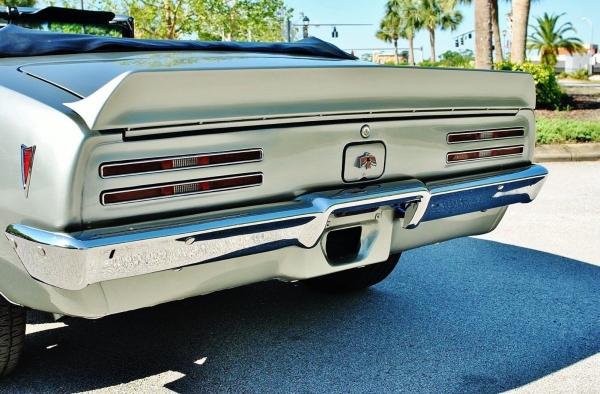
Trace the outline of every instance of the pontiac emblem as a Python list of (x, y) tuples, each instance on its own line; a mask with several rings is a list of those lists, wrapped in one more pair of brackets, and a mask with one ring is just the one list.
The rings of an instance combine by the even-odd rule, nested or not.
[(364, 154), (358, 157), (356, 162), (356, 166), (359, 168), (363, 168), (363, 167), (367, 170), (377, 166), (377, 161), (376, 157), (368, 152), (364, 152)]
[(28, 197), (31, 178), (36, 147), (35, 145), (31, 146), (21, 145), (21, 170), (22, 186), (25, 193), (26, 198)]

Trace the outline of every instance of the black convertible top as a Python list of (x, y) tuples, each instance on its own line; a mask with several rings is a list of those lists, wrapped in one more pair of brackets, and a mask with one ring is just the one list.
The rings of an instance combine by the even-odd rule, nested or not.
[(151, 40), (127, 38), (117, 38), (78, 34), (58, 33), (28, 29), (14, 25), (8, 25), (0, 30), (0, 57), (42, 56), (47, 55), (105, 52), (158, 51), (189, 51), (194, 50), (215, 51), (252, 52), (283, 54), (353, 60), (357, 58), (331, 44), (313, 37), (290, 43), (231, 42), (176, 41), (172, 40)]

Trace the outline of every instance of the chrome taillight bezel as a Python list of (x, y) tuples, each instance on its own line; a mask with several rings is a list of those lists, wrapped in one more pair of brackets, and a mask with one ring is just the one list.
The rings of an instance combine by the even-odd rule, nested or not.
[[(446, 163), (449, 165), (478, 161), (500, 159), (515, 157), (522, 157), (525, 151), (525, 145), (515, 145), (513, 146), (507, 146), (479, 149), (460, 151), (448, 152), (446, 155)], [(480, 156), (472, 158), (452, 160), (449, 158), (453, 155), (470, 155), (472, 154), (477, 154)], [(515, 153), (511, 153), (501, 154), (503, 153), (495, 154), (499, 151), (500, 152), (504, 151), (511, 152), (516, 151)], [(488, 153), (490, 154), (481, 156), (482, 153)]]
[[(221, 166), (245, 164), (248, 163), (259, 162), (263, 160), (263, 150), (259, 148), (248, 149), (219, 152), (204, 153), (185, 155), (158, 157), (157, 158), (121, 161), (102, 163), (99, 168), (99, 174), (101, 178), (106, 179), (159, 173), (215, 167)], [(232, 155), (248, 155), (249, 159), (239, 160), (233, 160), (215, 164), (193, 165), (174, 168), (155, 170), (131, 172), (122, 174), (112, 175), (106, 175), (107, 170), (113, 168), (144, 164), (159, 163), (168, 161), (185, 160), (191, 160), (201, 158), (211, 158), (223, 156), (230, 156)]]
[[(447, 144), (459, 144), (488, 141), (494, 141), (518, 138), (523, 138), (525, 135), (525, 127), (508, 127), (506, 128), (499, 128), (480, 130), (474, 130), (448, 133), (446, 136), (446, 140)], [(474, 138), (467, 139), (456, 141), (452, 141), (452, 137), (461, 137), (463, 136), (473, 136)], [(495, 137), (495, 133), (503, 134), (512, 133), (512, 135)], [(474, 137), (480, 136), (480, 138), (476, 138)]]
[[(112, 206), (126, 204), (137, 203), (156, 200), (161, 200), (194, 195), (205, 194), (227, 191), (259, 186), (263, 184), (263, 174), (259, 172), (254, 173), (240, 174), (227, 176), (189, 180), (186, 181), (151, 185), (103, 191), (100, 196), (100, 201), (103, 206)], [(216, 182), (239, 179), (252, 179), (253, 177), (257, 181), (250, 183), (236, 186), (215, 188), (210, 190), (197, 190), (189, 192), (183, 192), (174, 194), (157, 196), (146, 198), (133, 199), (125, 201), (111, 202), (107, 201), (107, 196), (135, 192), (139, 191), (156, 190), (179, 187), (183, 188), (202, 183)]]

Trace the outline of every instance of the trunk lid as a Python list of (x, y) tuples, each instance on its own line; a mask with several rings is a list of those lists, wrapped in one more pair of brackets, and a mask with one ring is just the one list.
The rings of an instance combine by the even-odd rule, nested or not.
[(183, 54), (177, 53), (163, 54), (164, 58), (154, 53), (125, 59), (89, 60), (21, 66), (21, 70), (77, 94), (82, 99), (65, 104), (76, 112), (93, 131), (121, 129), (134, 131), (138, 135), (148, 133), (155, 134), (157, 126), (161, 133), (196, 130), (201, 129), (291, 123), (414, 116), (414, 114), (445, 113), (464, 111), (465, 116), (491, 111), (514, 111), (535, 106), (533, 80), (529, 74), (484, 71), (383, 67), (361, 62), (260, 54)]

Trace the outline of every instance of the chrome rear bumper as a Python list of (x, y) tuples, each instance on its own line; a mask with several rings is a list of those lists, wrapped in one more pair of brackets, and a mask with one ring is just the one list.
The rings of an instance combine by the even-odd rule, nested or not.
[(360, 225), (364, 212), (392, 211), (405, 228), (413, 228), (422, 222), (519, 203), (530, 202), (536, 197), (547, 174), (546, 168), (536, 165), (521, 169), (426, 184), (416, 180), (385, 183), (365, 187), (306, 194), (288, 203), (251, 207), (247, 209), (193, 217), (184, 220), (144, 223), (134, 226), (105, 228), (68, 234), (42, 230), (19, 224), (9, 225), (5, 234), (31, 276), (40, 281), (63, 289), (80, 290), (91, 284), (166, 270), (288, 247), (313, 248), (332, 226), (353, 224)]

